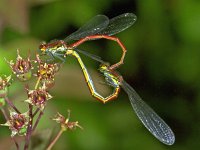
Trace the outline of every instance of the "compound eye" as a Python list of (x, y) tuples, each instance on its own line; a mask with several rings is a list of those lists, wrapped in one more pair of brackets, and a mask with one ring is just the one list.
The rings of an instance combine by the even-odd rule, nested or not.
[(47, 47), (46, 48), (46, 44), (44, 43), (42, 43), (39, 47), (39, 49), (43, 52), (45, 52)]

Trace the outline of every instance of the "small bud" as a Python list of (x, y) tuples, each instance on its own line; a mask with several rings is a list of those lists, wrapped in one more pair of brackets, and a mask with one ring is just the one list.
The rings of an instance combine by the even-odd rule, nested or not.
[(8, 126), (12, 133), (11, 132), (11, 137), (15, 136), (17, 134), (21, 136), (25, 136), (27, 131), (28, 121), (28, 115), (27, 113), (21, 114), (15, 113), (17, 112), (11, 112), (10, 110), (10, 119), (4, 124), (0, 124), (3, 126)]
[(17, 78), (21, 81), (25, 81), (29, 80), (32, 76), (32, 71), (31, 71), (33, 68), (30, 60), (30, 56), (27, 57), (29, 58), (23, 59), (19, 54), (19, 50), (17, 50), (17, 58), (15, 64), (12, 59), (10, 62), (8, 62), (14, 74), (16, 74)]
[(7, 76), (0, 76), (0, 98), (2, 98), (6, 96), (7, 96), (8, 90), (8, 86), (10, 86), (10, 84), (11, 76), (5, 77)]
[(45, 88), (47, 91), (51, 89), (55, 84), (55, 80), (53, 79), (51, 80), (41, 80), (41, 83), (44, 84), (45, 84), (46, 88)]
[(36, 59), (39, 64), (38, 67), (37, 75), (36, 76), (41, 78), (41, 82), (45, 84), (48, 90), (49, 89), (53, 87), (55, 83), (54, 78), (55, 80), (55, 75), (59, 70), (60, 67), (59, 64), (55, 63), (51, 64), (45, 62), (41, 62), (43, 61), (39, 58), (39, 55), (36, 55)]
[(45, 105), (46, 105), (46, 102), (53, 97), (46, 91), (46, 88), (45, 83), (42, 87), (36, 90), (28, 90), (27, 88), (28, 92), (28, 99), (24, 101), (30, 103), (32, 105), (37, 107), (41, 110), (43, 110)]
[(78, 121), (73, 122), (69, 121), (70, 117), (70, 110), (68, 110), (68, 117), (66, 118), (62, 115), (59, 113), (56, 114), (55, 118), (52, 119), (54, 120), (61, 125), (62, 130), (65, 130), (63, 131), (68, 130), (73, 130), (77, 128), (75, 127), (79, 127), (80, 129), (84, 129), (79, 125)]

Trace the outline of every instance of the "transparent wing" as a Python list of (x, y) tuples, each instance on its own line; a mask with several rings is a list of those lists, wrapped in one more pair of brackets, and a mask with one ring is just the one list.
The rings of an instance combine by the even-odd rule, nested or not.
[(136, 15), (132, 13), (126, 13), (122, 14), (118, 16), (111, 19), (110, 18), (109, 24), (106, 28), (98, 33), (99, 34), (106, 35), (110, 35), (110, 36), (118, 33), (123, 31), (133, 25), (137, 19)]
[(90, 20), (84, 25), (76, 31), (68, 36), (68, 37), (63, 40), (66, 41), (66, 42), (72, 40), (78, 40), (87, 36), (96, 34), (108, 26), (109, 22), (109, 20), (107, 16), (103, 15), (98, 15), (96, 16)]
[(85, 55), (86, 56), (87, 56), (92, 59), (104, 64), (107, 63), (101, 59), (102, 58), (98, 56), (87, 52), (79, 49), (75, 48), (75, 52), (76, 51)]
[(159, 140), (165, 144), (170, 145), (172, 145), (175, 141), (175, 137), (173, 132), (167, 124), (155, 113), (153, 109), (148, 106), (140, 97), (136, 92), (129, 84), (124, 81), (122, 81), (121, 85), (128, 95), (132, 106), (134, 110), (138, 117), (147, 129)]

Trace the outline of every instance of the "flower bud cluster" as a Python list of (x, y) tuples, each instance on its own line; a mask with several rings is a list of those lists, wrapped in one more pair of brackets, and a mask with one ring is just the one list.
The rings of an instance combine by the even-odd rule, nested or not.
[[(40, 55), (36, 54), (36, 58), (33, 60), (30, 59), (30, 54), (25, 58), (23, 58), (20, 54), (19, 50), (17, 50), (17, 55), (16, 60), (13, 60), (7, 61), (14, 75), (20, 82), (26, 82), (25, 87), (25, 91), (26, 89), (28, 99), (24, 101), (29, 104), (28, 113), (21, 114), (21, 112), (17, 109), (13, 103), (13, 102), (8, 99), (8, 87), (10, 86), (11, 76), (0, 76), (0, 108), (5, 112), (6, 107), (4, 108), (5, 104), (8, 104), (10, 112), (9, 118), (5, 113), (4, 115), (7, 121), (5, 124), (0, 124), (3, 126), (8, 126), (12, 133), (11, 134), (12, 137), (16, 135), (26, 136), (27, 133), (31, 134), (31, 129), (30, 132), (27, 126), (32, 122), (33, 118), (37, 113), (37, 110), (34, 116), (32, 112), (35, 106), (41, 113), (44, 109), (47, 104), (47, 101), (52, 98), (52, 97), (47, 90), (48, 90), (53, 87), (55, 80), (55, 76), (56, 74), (59, 70), (59, 65), (56, 63), (48, 63), (40, 59)], [(33, 78), (35, 78), (36, 82), (35, 87), (34, 89), (29, 88), (28, 84), (30, 83), (28, 81)], [(10, 110), (14, 108), (14, 112)]]
[(11, 132), (11, 137), (15, 136), (17, 134), (21, 136), (27, 135), (26, 134), (28, 123), (28, 113), (19, 114), (15, 112), (10, 111), (10, 119), (8, 120), (7, 121), (5, 124), (0, 124), (3, 126), (8, 126), (12, 133)]
[(54, 116), (53, 120), (60, 124), (63, 131), (68, 130), (75, 130), (78, 126), (78, 128), (83, 129), (79, 124), (80, 123), (78, 121), (74, 121), (76, 122), (69, 121), (70, 117), (70, 110), (68, 110), (68, 117), (66, 118), (62, 115), (59, 113), (57, 113), (55, 117)]
[(27, 102), (32, 105), (37, 107), (41, 110), (43, 110), (48, 100), (52, 98), (52, 96), (46, 91), (46, 87), (44, 83), (44, 85), (38, 89), (32, 90), (27, 89), (28, 99), (24, 101)]
[(30, 55), (26, 58), (24, 59), (20, 56), (19, 51), (18, 49), (17, 52), (17, 57), (15, 63), (12, 59), (10, 62), (8, 62), (12, 70), (12, 71), (17, 77), (20, 81), (25, 81), (29, 80), (32, 76), (32, 72), (31, 70), (33, 69), (30, 59)]

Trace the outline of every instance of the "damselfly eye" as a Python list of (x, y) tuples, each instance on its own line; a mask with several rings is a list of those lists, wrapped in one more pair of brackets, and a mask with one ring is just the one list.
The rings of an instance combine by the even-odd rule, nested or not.
[(39, 49), (43, 52), (45, 52), (47, 48), (47, 44), (46, 43), (42, 43), (39, 47)]
[(101, 73), (102, 72), (105, 72), (109, 70), (108, 67), (109, 69), (109, 64), (101, 64), (99, 69)]

